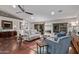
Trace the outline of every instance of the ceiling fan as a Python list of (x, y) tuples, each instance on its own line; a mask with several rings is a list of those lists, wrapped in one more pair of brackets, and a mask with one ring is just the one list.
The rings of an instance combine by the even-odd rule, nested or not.
[(17, 14), (22, 13), (21, 11), (18, 11), (16, 12)]
[(18, 6), (21, 11), (15, 12), (18, 13), (22, 13), (23, 12), (30, 15), (32, 15), (34, 14), (26, 11), (24, 10), (26, 9), (22, 8), (19, 4)]

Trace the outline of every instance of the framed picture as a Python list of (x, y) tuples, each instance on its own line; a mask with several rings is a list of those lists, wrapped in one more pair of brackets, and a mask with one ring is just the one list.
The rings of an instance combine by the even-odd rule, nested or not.
[(2, 22), (1, 26), (2, 24), (2, 29), (12, 29), (13, 28), (13, 24), (12, 21), (8, 21), (2, 20), (1, 24)]

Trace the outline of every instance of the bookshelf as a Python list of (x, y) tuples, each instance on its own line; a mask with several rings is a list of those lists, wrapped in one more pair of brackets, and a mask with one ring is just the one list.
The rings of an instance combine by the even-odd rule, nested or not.
[(55, 33), (62, 31), (67, 32), (67, 23), (54, 23), (53, 26), (53, 32), (57, 32)]

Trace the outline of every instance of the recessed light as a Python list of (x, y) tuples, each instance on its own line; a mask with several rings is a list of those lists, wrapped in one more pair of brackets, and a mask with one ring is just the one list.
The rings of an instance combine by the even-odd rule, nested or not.
[(52, 10), (51, 15), (54, 15), (56, 13), (53, 11)]
[(13, 8), (16, 8), (16, 5), (12, 5)]
[(58, 10), (58, 12), (62, 12), (62, 10)]

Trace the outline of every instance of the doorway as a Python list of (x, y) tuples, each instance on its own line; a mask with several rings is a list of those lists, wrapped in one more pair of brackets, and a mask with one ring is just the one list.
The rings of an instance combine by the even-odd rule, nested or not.
[(34, 24), (34, 29), (35, 29), (41, 33), (42, 34), (44, 34), (44, 24)]

